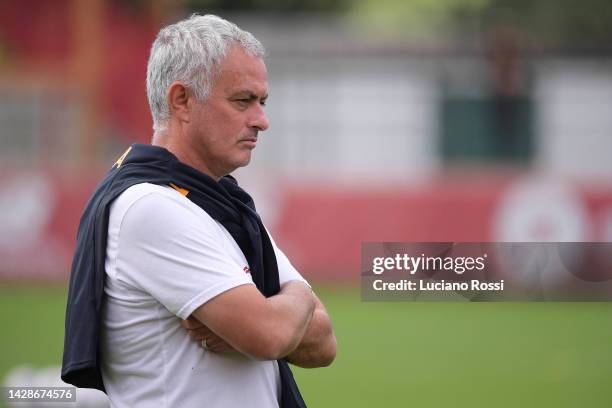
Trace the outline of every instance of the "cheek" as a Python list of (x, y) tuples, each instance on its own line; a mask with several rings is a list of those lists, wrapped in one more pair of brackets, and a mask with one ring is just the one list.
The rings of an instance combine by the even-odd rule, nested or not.
[(207, 130), (211, 122), (210, 118), (205, 109), (201, 108), (196, 112), (195, 111), (189, 123), (189, 127), (191, 131), (196, 134), (203, 134), (207, 133)]
[(214, 132), (215, 138), (222, 138), (224, 141), (216, 140), (220, 143), (227, 144), (233, 144), (244, 134), (245, 122), (242, 115), (240, 113), (232, 112), (224, 112), (224, 114), (218, 116), (215, 121), (209, 124), (214, 127)]
[(234, 144), (242, 134), (245, 127), (245, 123), (244, 114), (237, 111), (230, 106), (222, 106), (215, 104), (204, 108), (195, 116), (192, 126), (193, 131), (196, 133), (196, 137), (208, 145), (209, 150), (223, 150)]

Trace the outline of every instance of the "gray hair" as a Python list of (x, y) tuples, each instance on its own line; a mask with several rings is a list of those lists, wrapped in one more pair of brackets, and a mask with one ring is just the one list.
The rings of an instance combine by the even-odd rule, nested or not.
[(260, 58), (264, 58), (265, 50), (261, 43), (250, 33), (241, 29), (236, 25), (215, 15), (200, 15), (194, 14), (189, 18), (163, 28), (158, 34), (152, 46), (147, 69), (147, 95), (153, 119), (153, 127), (154, 131), (164, 130), (170, 115), (170, 111), (167, 99), (167, 92), (170, 85), (175, 81), (181, 81), (194, 92), (195, 97), (200, 101), (204, 101), (209, 96), (217, 69), (224, 59), (229, 48), (233, 45), (239, 45), (250, 54)]

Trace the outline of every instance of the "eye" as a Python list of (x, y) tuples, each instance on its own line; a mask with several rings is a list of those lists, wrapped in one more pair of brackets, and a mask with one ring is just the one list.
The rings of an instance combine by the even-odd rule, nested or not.
[(250, 100), (248, 99), (242, 98), (244, 99), (235, 99), (234, 101), (239, 107), (244, 108), (248, 107)]
[(260, 105), (262, 106), (266, 106), (266, 102), (268, 101), (265, 100), (260, 100)]

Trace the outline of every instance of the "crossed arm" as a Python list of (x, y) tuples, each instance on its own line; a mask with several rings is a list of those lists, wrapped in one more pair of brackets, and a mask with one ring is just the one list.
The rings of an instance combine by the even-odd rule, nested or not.
[(191, 317), (182, 323), (192, 338), (199, 341), (206, 339), (207, 347), (214, 352), (229, 352), (236, 351), (254, 358), (265, 360), (272, 360), (286, 357), (289, 362), (299, 366), (309, 368), (327, 366), (334, 360), (336, 352), (336, 341), (329, 316), (321, 302), (305, 283), (297, 281), (290, 281), (283, 286), (277, 295), (266, 298), (252, 285), (244, 285), (231, 289), (212, 299), (194, 311)]
[(297, 348), (287, 355), (287, 360), (291, 363), (298, 366), (306, 368), (313, 368), (327, 366), (331, 364), (335, 358), (337, 345), (330, 318), (323, 304), (313, 292), (312, 295), (315, 300), (315, 306), (312, 318), (303, 337)]

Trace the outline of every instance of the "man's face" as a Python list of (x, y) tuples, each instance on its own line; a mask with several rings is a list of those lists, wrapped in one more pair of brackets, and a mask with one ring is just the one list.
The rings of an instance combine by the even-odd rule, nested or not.
[(208, 99), (204, 102), (195, 102), (188, 128), (188, 134), (191, 144), (203, 166), (215, 178), (219, 178), (250, 162), (252, 150), (255, 148), (259, 131), (267, 130), (269, 124), (263, 109), (268, 94), (267, 73), (263, 59), (251, 56), (238, 46), (234, 46), (229, 49), (214, 83)]

